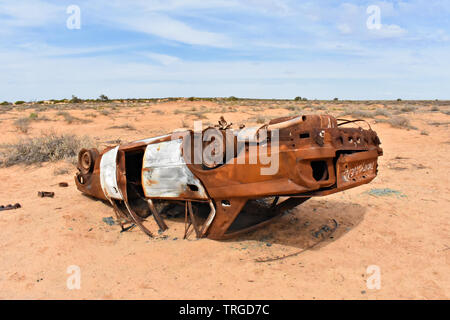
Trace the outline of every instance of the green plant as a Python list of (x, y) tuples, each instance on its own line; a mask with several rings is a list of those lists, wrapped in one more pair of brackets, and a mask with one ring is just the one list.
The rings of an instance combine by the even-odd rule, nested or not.
[(38, 118), (38, 114), (36, 113), (31, 113), (29, 116), (30, 119), (33, 120), (37, 119)]
[(74, 95), (72, 95), (72, 99), (69, 101), (72, 103), (79, 103), (83, 101)]

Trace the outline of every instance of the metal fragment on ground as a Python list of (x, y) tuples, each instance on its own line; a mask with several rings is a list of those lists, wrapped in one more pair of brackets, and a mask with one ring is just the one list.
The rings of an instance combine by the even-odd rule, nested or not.
[(9, 204), (5, 206), (4, 205), (0, 205), (0, 211), (12, 210), (16, 209), (21, 208), (21, 205), (18, 203), (17, 203), (13, 205), (11, 204)]
[(53, 198), (55, 194), (54, 192), (40, 191), (38, 193), (38, 197), (44, 198), (42, 197), (48, 197)]

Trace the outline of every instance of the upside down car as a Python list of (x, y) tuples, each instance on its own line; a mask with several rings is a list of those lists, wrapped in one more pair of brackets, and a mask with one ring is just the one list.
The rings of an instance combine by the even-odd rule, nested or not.
[(170, 134), (108, 147), (100, 153), (97, 149), (82, 149), (79, 153), (75, 180), (78, 190), (87, 195), (110, 203), (123, 230), (137, 226), (149, 236), (154, 235), (144, 223), (152, 215), (161, 231), (168, 229), (164, 219), (182, 217), (186, 223), (185, 234), (190, 227), (198, 238), (226, 239), (268, 224), (284, 212), (314, 197), (324, 196), (368, 183), (377, 176), (377, 158), (383, 154), (378, 136), (371, 128), (363, 129), (355, 124), (362, 120), (337, 119), (328, 115), (302, 115), (275, 119), (259, 127), (233, 129), (222, 117), (217, 126), (205, 128), (179, 129)]

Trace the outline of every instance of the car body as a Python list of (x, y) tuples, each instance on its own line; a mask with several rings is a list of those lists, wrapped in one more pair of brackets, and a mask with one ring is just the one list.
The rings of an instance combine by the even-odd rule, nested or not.
[[(123, 228), (127, 223), (138, 225), (148, 236), (153, 234), (143, 223), (148, 216), (152, 215), (162, 231), (167, 228), (163, 218), (168, 207), (183, 206), (177, 213), (185, 215), (185, 222), (192, 224), (197, 236), (218, 239), (229, 238), (267, 224), (286, 210), (292, 208), (313, 197), (324, 196), (368, 183), (377, 176), (377, 158), (382, 155), (379, 138), (373, 130), (349, 126), (361, 120), (338, 120), (329, 115), (302, 115), (275, 119), (266, 124), (257, 127), (233, 129), (222, 118), (218, 126), (199, 130), (179, 129), (170, 134), (108, 147), (100, 153), (97, 149), (84, 149), (79, 152), (78, 172), (75, 178), (77, 188), (87, 195), (110, 202)], [(206, 159), (205, 150), (209, 150), (215, 159)], [(261, 150), (275, 162), (269, 163), (262, 155)], [(217, 135), (214, 139), (207, 138), (209, 130)], [(268, 170), (276, 161), (276, 170)], [(258, 152), (255, 157), (252, 151)]]

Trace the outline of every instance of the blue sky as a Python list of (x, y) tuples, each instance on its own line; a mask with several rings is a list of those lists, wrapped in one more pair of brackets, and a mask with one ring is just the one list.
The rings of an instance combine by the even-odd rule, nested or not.
[[(299, 96), (315, 99), (398, 99), (450, 99), (450, 1), (439, 0), (381, 1), (354, 1), (234, 0), (100, 0), (96, 1), (0, 0), (0, 101), (35, 100), (58, 98), (69, 98), (73, 94), (82, 98), (94, 98), (104, 93), (111, 98), (132, 98), (190, 96), (210, 97), (215, 96), (232, 96), (259, 98), (291, 98)], [(81, 29), (68, 29), (66, 23), (70, 15), (66, 10), (71, 4), (80, 7)], [(381, 28), (369, 29), (367, 7), (374, 5), (380, 9)]]

